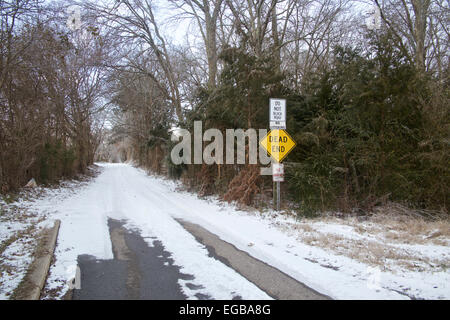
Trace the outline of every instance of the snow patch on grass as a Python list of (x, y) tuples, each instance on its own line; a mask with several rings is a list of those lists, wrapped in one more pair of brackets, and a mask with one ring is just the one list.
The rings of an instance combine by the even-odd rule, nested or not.
[(63, 181), (56, 185), (45, 187), (39, 186), (32, 189), (24, 189), (14, 196), (9, 195), (6, 200), (0, 196), (0, 280), (0, 300), (10, 299), (17, 287), (24, 277), (33, 259), (33, 255), (36, 248), (38, 238), (40, 231), (45, 228), (52, 227), (55, 222), (51, 214), (57, 211), (57, 205), (80, 191), (89, 184), (89, 180), (88, 176), (80, 176), (80, 180), (73, 180)]

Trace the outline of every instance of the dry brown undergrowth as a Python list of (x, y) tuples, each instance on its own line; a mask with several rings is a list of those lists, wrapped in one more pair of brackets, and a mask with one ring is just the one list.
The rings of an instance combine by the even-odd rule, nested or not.
[[(277, 227), (297, 237), (298, 240), (309, 245), (320, 247), (335, 254), (342, 255), (370, 265), (375, 265), (392, 271), (394, 266), (413, 271), (422, 271), (427, 270), (440, 271), (450, 269), (450, 257), (444, 257), (438, 260), (422, 255), (419, 251), (398, 246), (405, 245), (431, 245), (448, 246), (450, 242), (450, 219), (441, 217), (432, 220), (428, 218), (406, 211), (404, 207), (392, 204), (378, 209), (377, 213), (362, 219), (355, 217), (337, 217), (329, 215), (309, 220), (303, 220), (295, 223), (277, 224)], [(350, 235), (333, 233), (321, 231), (313, 225), (319, 222), (350, 226), (354, 232), (362, 237), (351, 237)]]

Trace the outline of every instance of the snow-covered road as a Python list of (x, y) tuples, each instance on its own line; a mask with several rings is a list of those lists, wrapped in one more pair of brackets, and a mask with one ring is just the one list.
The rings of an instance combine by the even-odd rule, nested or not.
[(252, 256), (276, 268), (321, 293), (337, 299), (408, 299), (396, 288), (413, 288), (409, 292), (429, 298), (448, 298), (448, 273), (432, 275), (417, 273), (397, 275), (372, 269), (366, 265), (346, 257), (332, 255), (321, 249), (303, 243), (274, 227), (273, 220), (263, 218), (258, 214), (238, 211), (234, 206), (222, 203), (214, 199), (204, 200), (191, 193), (178, 191), (176, 183), (156, 177), (148, 176), (144, 171), (125, 164), (100, 164), (102, 173), (91, 182), (80, 188), (74, 193), (65, 192), (33, 202), (31, 206), (40, 211), (48, 213), (50, 217), (62, 221), (56, 252), (56, 261), (51, 270), (46, 290), (58, 289), (60, 296), (67, 290), (66, 280), (74, 277), (78, 256), (89, 255), (99, 259), (114, 259), (107, 219), (126, 221), (125, 228), (139, 233), (151, 247), (156, 238), (170, 254), (174, 265), (179, 266), (181, 273), (192, 275), (195, 279), (187, 281), (180, 278), (178, 282), (184, 295), (195, 300), (199, 293), (215, 299), (231, 299), (237, 295), (245, 299), (271, 299), (268, 295), (235, 271), (209, 255), (208, 250), (175, 220), (182, 219), (199, 225)]
[[(151, 247), (156, 239), (161, 242), (182, 273), (191, 275), (195, 278), (189, 281), (190, 287), (185, 285), (185, 280), (180, 279), (179, 283), (183, 292), (187, 297), (195, 299), (196, 294), (206, 295), (216, 299), (231, 299), (237, 295), (245, 299), (269, 299), (270, 297), (237, 273), (209, 255), (207, 250), (170, 215), (184, 205), (176, 203), (176, 199), (171, 199), (172, 192), (148, 177), (143, 171), (127, 165), (109, 165), (103, 165), (103, 172), (89, 186), (78, 193), (53, 207), (54, 217), (62, 220), (57, 249), (56, 264), (51, 271), (50, 283), (57, 285), (61, 277), (70, 278), (75, 270), (74, 266), (79, 255), (90, 255), (100, 259), (112, 259), (113, 255), (108, 226), (108, 219), (127, 221), (126, 228), (138, 231)], [(188, 207), (184, 209), (192, 210), (196, 208)], [(49, 207), (56, 205), (49, 202)], [(203, 289), (191, 290), (192, 287)]]

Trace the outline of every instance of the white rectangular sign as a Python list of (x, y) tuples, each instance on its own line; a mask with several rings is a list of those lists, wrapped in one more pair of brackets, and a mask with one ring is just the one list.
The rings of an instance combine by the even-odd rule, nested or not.
[(272, 98), (271, 100), (270, 98), (270, 128), (273, 129), (286, 129), (286, 100), (284, 99), (276, 99)]
[(273, 181), (276, 182), (284, 182), (284, 165), (280, 163), (273, 163), (272, 166), (272, 171)]
[(270, 122), (270, 129), (276, 129), (285, 130), (286, 128), (286, 122)]

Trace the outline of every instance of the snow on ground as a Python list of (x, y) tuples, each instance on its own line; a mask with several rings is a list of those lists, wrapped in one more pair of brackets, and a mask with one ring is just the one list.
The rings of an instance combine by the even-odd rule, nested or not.
[(35, 243), (35, 241), (29, 239), (25, 240), (23, 238), (14, 242), (6, 248), (2, 253), (0, 260), (1, 277), (0, 282), (0, 300), (4, 300), (9, 299), (13, 292), (20, 282), (26, 273), (28, 267), (32, 261), (32, 255)]
[[(390, 245), (394, 248), (377, 247), (382, 264), (364, 263), (344, 255), (322, 248), (318, 245), (305, 243), (297, 231), (291, 227), (301, 224), (293, 218), (279, 215), (269, 212), (263, 214), (238, 211), (235, 206), (223, 203), (215, 199), (201, 200), (196, 195), (179, 191), (176, 183), (156, 177), (150, 177), (154, 182), (149, 190), (151, 194), (158, 194), (159, 201), (165, 203), (165, 210), (175, 217), (199, 224), (249, 254), (281, 270), (318, 291), (337, 299), (402, 299), (406, 298), (427, 299), (450, 299), (450, 273), (448, 269), (450, 262), (450, 250), (449, 246), (433, 245), (415, 245), (386, 243), (386, 239), (377, 241), (381, 244)], [(374, 250), (370, 250), (372, 235), (361, 236), (349, 226), (336, 223), (310, 222), (311, 226), (323, 231), (322, 235), (328, 236), (332, 233), (337, 234), (345, 241), (354, 237), (362, 238), (362, 248), (351, 248), (363, 255), (372, 255)], [(430, 257), (436, 265), (421, 266), (413, 271), (398, 264), (397, 260), (389, 261), (384, 255), (391, 253), (418, 256), (418, 260)], [(384, 264), (390, 264), (392, 268), (385, 268)]]
[(19, 209), (19, 207), (13, 203), (15, 199), (8, 199), (8, 203), (0, 196), (0, 300), (4, 300), (9, 298), (24, 276), (28, 267), (32, 260), (32, 256), (36, 242), (35, 237), (36, 231), (34, 226), (38, 221), (37, 215), (31, 215)]
[[(268, 299), (267, 295), (234, 271), (208, 255), (206, 248), (195, 240), (174, 218), (186, 220), (200, 225), (253, 256), (279, 269), (318, 291), (336, 299), (407, 299), (411, 298), (450, 299), (450, 274), (447, 270), (450, 253), (448, 246), (429, 244), (406, 244), (389, 241), (389, 252), (404, 255), (417, 255), (425, 257), (419, 267), (403, 267), (389, 256), (383, 256), (386, 240), (367, 233), (356, 232), (354, 227), (335, 222), (320, 221), (300, 222), (291, 217), (276, 214), (272, 212), (261, 213), (238, 211), (235, 206), (223, 203), (214, 198), (200, 199), (194, 194), (181, 191), (178, 184), (172, 181), (147, 175), (144, 171), (125, 164), (100, 164), (102, 172), (94, 181), (72, 188), (61, 188), (36, 201), (21, 201), (19, 205), (41, 217), (48, 217), (48, 221), (60, 218), (62, 222), (56, 252), (56, 262), (52, 267), (47, 286), (48, 291), (57, 291), (56, 297), (62, 297), (68, 287), (66, 281), (74, 276), (78, 254), (90, 254), (99, 259), (113, 259), (107, 223), (108, 218), (127, 221), (126, 227), (138, 230), (151, 246), (151, 237), (156, 237), (172, 255), (175, 264), (181, 267), (180, 272), (193, 275), (196, 279), (190, 282), (204, 287), (200, 293), (207, 294), (216, 299), (230, 299), (235, 292), (247, 299)], [(180, 285), (187, 296), (195, 300), (194, 294), (180, 279)], [(317, 242), (321, 237), (338, 244), (335, 248)], [(356, 240), (361, 248), (350, 247), (340, 252), (347, 242)], [(0, 228), (0, 238), (5, 233)], [(380, 267), (379, 260), (387, 267)]]
[(51, 219), (58, 219), (62, 220), (56, 251), (56, 264), (52, 266), (46, 290), (51, 291), (60, 289), (58, 297), (62, 296), (67, 288), (67, 281), (74, 277), (78, 255), (84, 254), (91, 255), (99, 259), (113, 259), (113, 255), (107, 222), (108, 218), (128, 221), (127, 227), (139, 230), (149, 245), (154, 245), (150, 237), (156, 237), (172, 255), (175, 265), (181, 267), (180, 272), (192, 275), (196, 278), (188, 282), (204, 288), (194, 292), (180, 279), (180, 284), (184, 293), (190, 298), (195, 299), (194, 294), (208, 295), (215, 299), (231, 299), (238, 293), (243, 299), (270, 299), (270, 297), (233, 270), (208, 255), (207, 249), (196, 241), (194, 237), (186, 231), (169, 214), (157, 194), (151, 192), (154, 182), (141, 171), (126, 165), (104, 164), (103, 173), (90, 184), (63, 200), (66, 190), (62, 189), (61, 194), (55, 197), (47, 197), (30, 205), (30, 209), (46, 212)]
[(0, 300), (10, 299), (14, 293), (14, 289), (19, 285), (26, 273), (32, 261), (34, 251), (37, 245), (39, 233), (43, 228), (47, 228), (53, 224), (53, 220), (47, 218), (47, 212), (44, 210), (33, 208), (34, 203), (40, 199), (52, 199), (56, 202), (61, 200), (70, 196), (74, 189), (79, 189), (82, 185), (86, 185), (86, 182), (78, 181), (66, 181), (61, 184), (62, 188), (45, 188), (39, 187), (32, 189), (24, 190), (14, 197), (10, 196), (4, 198), (0, 196)]

